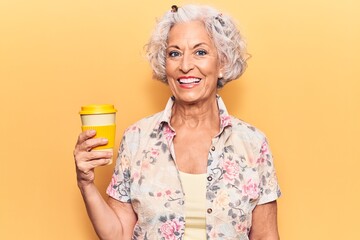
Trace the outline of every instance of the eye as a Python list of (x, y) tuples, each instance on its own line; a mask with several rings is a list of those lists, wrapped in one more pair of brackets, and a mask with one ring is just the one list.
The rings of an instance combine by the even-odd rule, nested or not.
[(170, 51), (168, 54), (168, 56), (174, 58), (172, 57), (176, 57), (180, 56), (180, 52), (176, 51)]
[(198, 52), (197, 50), (195, 54), (199, 56), (203, 56), (207, 55), (207, 51), (203, 50), (198, 50)]

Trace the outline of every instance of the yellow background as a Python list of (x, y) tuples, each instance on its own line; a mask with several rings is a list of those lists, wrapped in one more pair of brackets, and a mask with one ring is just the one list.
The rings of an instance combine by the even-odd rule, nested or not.
[[(118, 126), (117, 147), (123, 131), (130, 124), (143, 117), (163, 109), (170, 94), (166, 86), (159, 82), (151, 79), (151, 71), (143, 55), (143, 48), (155, 24), (155, 19), (169, 9), (171, 4), (181, 5), (190, 1), (68, 0), (0, 0), (0, 147), (0, 239), (34, 239), (38, 240), (97, 239), (88, 220), (76, 182), (72, 152), (80, 127), (79, 109), (81, 105), (93, 103), (112, 103), (118, 108), (117, 121)], [(232, 114), (258, 127), (267, 134), (275, 157), (275, 162), (283, 195), (279, 201), (279, 228), (282, 239), (300, 240), (319, 239), (360, 239), (359, 220), (359, 192), (360, 80), (360, 2), (355, 0), (277, 0), (271, 1), (211, 0), (196, 2), (210, 4), (235, 17), (248, 42), (251, 58), (245, 76), (227, 85), (220, 93)], [(97, 169), (97, 183), (102, 194), (111, 178), (113, 165)]]

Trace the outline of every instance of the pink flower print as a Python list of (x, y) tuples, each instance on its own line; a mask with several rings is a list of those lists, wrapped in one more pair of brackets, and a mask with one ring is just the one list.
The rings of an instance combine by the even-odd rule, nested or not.
[(228, 115), (224, 116), (221, 116), (220, 118), (221, 126), (223, 127), (227, 127), (225, 126), (231, 125), (231, 117)]
[(116, 192), (116, 188), (115, 187), (117, 183), (117, 181), (115, 175), (113, 175), (111, 181), (107, 190), (109, 195), (114, 196), (115, 196)]
[(233, 182), (235, 178), (236, 178), (239, 173), (239, 167), (235, 162), (228, 160), (226, 162), (225, 160), (224, 169), (225, 170), (224, 179), (225, 179), (230, 182)]
[(265, 158), (261, 155), (258, 159), (257, 161), (258, 165), (260, 163), (264, 163), (265, 162)]
[(152, 158), (156, 159), (159, 155), (159, 150), (154, 148), (151, 148), (150, 155), (151, 153), (151, 158)]
[(173, 240), (180, 239), (181, 237), (180, 230), (181, 232), (183, 231), (184, 223), (179, 221), (178, 219), (172, 219), (174, 220), (169, 220), (162, 224), (160, 228), (161, 235), (166, 239), (164, 240)]
[(264, 142), (261, 147), (260, 152), (262, 154), (263, 154), (267, 153), (268, 149), (268, 146), (266, 142)]
[(253, 182), (252, 183), (252, 179), (249, 179), (247, 183), (242, 187), (243, 193), (246, 195), (251, 199), (257, 199), (259, 195), (259, 189), (257, 184)]
[(134, 171), (133, 176), (134, 181), (138, 181), (140, 178), (140, 176), (139, 172), (135, 172)]
[(162, 195), (161, 191), (160, 193), (159, 191), (156, 195), (157, 197), (161, 197)]
[(167, 196), (171, 195), (171, 190), (166, 190), (165, 193)]
[(235, 225), (235, 230), (240, 233), (247, 233), (248, 229), (247, 223), (245, 222), (240, 222)]
[(164, 128), (164, 135), (166, 139), (168, 142), (172, 139), (175, 134), (175, 132), (167, 125), (165, 125)]
[(265, 157), (268, 152), (268, 146), (266, 142), (264, 142), (261, 147), (260, 151), (260, 155), (258, 159), (257, 158), (257, 163), (264, 163), (265, 161)]

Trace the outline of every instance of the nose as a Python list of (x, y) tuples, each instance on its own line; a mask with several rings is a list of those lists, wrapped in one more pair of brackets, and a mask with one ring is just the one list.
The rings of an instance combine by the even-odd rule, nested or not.
[(182, 72), (186, 73), (192, 70), (194, 67), (193, 58), (192, 60), (191, 55), (185, 54), (184, 54), (182, 58), (180, 63), (179, 68)]

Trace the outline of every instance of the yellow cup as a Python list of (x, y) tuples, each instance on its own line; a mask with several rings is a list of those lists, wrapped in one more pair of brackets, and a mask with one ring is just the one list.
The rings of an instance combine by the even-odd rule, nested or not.
[[(95, 104), (91, 105), (82, 106), (80, 113), (82, 124), (82, 131), (91, 130), (96, 130), (96, 134), (95, 138), (104, 138), (108, 139), (108, 144), (94, 148), (93, 150), (98, 151), (113, 151), (114, 145), (115, 144), (116, 126), (115, 122), (116, 118), (116, 110), (113, 105), (107, 104), (97, 105), (99, 104)], [(111, 161), (109, 164), (113, 163)]]

